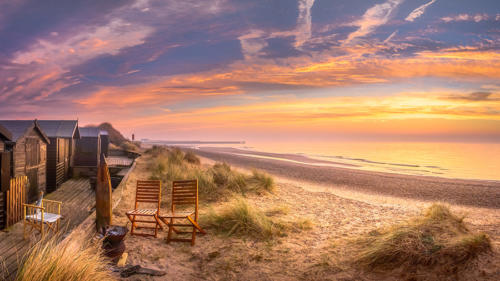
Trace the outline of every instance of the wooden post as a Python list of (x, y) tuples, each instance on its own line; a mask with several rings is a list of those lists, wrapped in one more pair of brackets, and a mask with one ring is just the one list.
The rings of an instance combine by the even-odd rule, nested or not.
[(96, 191), (96, 227), (97, 231), (103, 233), (107, 227), (111, 225), (112, 221), (112, 190), (109, 171), (105, 158), (101, 154), (101, 160), (98, 169)]

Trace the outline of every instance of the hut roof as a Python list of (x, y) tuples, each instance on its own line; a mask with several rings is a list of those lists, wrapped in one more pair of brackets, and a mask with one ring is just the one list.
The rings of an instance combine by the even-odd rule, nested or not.
[(78, 120), (39, 120), (38, 122), (44, 131), (49, 137), (58, 138), (79, 138), (80, 134), (78, 126)]
[(46, 143), (50, 143), (49, 139), (45, 133), (41, 128), (36, 120), (0, 120), (0, 125), (2, 126), (10, 132), (12, 136), (11, 140), (16, 141), (20, 138), (24, 136), (28, 131), (34, 129), (38, 131), (42, 136), (42, 137)]
[(1, 138), (8, 140), (6, 141), (11, 141), (12, 139), (12, 135), (6, 128), (1, 125), (0, 126), (0, 137), (3, 137)]
[(83, 137), (99, 137), (100, 133), (100, 131), (98, 127), (82, 127), (84, 128), (79, 128), (80, 132), (80, 136)]

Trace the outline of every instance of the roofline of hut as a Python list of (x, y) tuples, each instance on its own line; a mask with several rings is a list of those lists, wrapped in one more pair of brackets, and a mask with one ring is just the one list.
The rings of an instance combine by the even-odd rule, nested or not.
[(38, 123), (37, 119), (35, 119), (33, 123), (33, 127), (29, 128), (31, 129), (36, 128), (38, 131), (40, 133), (47, 144), (50, 144), (50, 140), (43, 130), (42, 129)]
[(6, 129), (6, 128), (1, 125), (0, 126), (0, 134), (9, 141), (12, 141), (13, 136), (12, 136), (11, 132)]
[(73, 138), (81, 139), (81, 135), (80, 134), (78, 120), (76, 120), (76, 124), (75, 128), (73, 132)]

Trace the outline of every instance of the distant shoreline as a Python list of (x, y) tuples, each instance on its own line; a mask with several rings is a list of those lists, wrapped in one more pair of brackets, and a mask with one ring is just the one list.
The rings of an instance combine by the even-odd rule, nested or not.
[(142, 140), (144, 144), (155, 145), (168, 145), (185, 144), (189, 145), (194, 144), (244, 144), (247, 142), (243, 141), (164, 141), (146, 140)]
[[(429, 201), (440, 201), (460, 205), (500, 209), (500, 181), (456, 179), (429, 176), (419, 176), (382, 172), (377, 172), (360, 170), (355, 167), (349, 167), (342, 163), (337, 166), (322, 166), (322, 162), (332, 162), (312, 159), (298, 155), (290, 154), (276, 154), (289, 161), (273, 159), (274, 153), (253, 152), (231, 148), (210, 148), (204, 147), (193, 151), (202, 156), (217, 161), (223, 161), (236, 166), (261, 169), (275, 175), (297, 180), (310, 182), (323, 185), (330, 185), (375, 194)], [(318, 164), (314, 166), (306, 162), (311, 160)]]

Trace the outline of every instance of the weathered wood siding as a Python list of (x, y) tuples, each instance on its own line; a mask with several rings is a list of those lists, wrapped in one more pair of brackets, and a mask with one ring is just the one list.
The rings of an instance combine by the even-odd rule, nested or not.
[(99, 162), (100, 150), (101, 149), (100, 144), (100, 138), (88, 137), (84, 137), (76, 141), (75, 166), (84, 167), (97, 167)]
[(100, 142), (101, 140), (101, 153), (105, 155), (105, 157), (108, 157), (109, 155), (108, 151), (109, 145), (109, 136), (107, 135), (101, 135)]
[(47, 147), (47, 191), (50, 192), (54, 191), (57, 187), (56, 174), (56, 170), (58, 151), (57, 152), (58, 147), (58, 143), (57, 145), (58, 139), (56, 138), (50, 138), (50, 143)]
[(69, 139), (69, 148), (70, 160), (69, 164), (71, 168), (72, 167), (75, 165), (75, 153), (76, 141), (75, 139), (71, 139), (70, 141)]
[[(36, 188), (40, 191), (46, 191), (46, 186), (47, 174), (46, 170), (47, 154), (47, 145), (39, 134), (34, 130), (18, 140), (15, 145), (13, 151), (14, 174), (13, 177), (24, 176), (31, 177), (31, 182), (36, 181)], [(34, 191), (32, 189), (30, 201), (36, 196)], [(36, 171), (36, 175), (32, 174)]]
[(63, 182), (69, 178), (70, 154), (70, 140), (63, 138), (50, 138), (50, 143), (47, 147), (47, 191), (52, 192), (58, 188)]
[[(0, 229), (4, 229), (6, 221), (5, 206), (5, 194), (3, 191), (7, 189), (7, 185), (9, 184), (8, 180), (10, 177), (10, 162), (9, 160), (7, 164), (7, 159), (8, 158), (4, 159), (7, 155), (2, 155), (5, 150), (5, 145), (1, 139), (0, 141)], [(10, 160), (10, 156), (8, 159)]]

